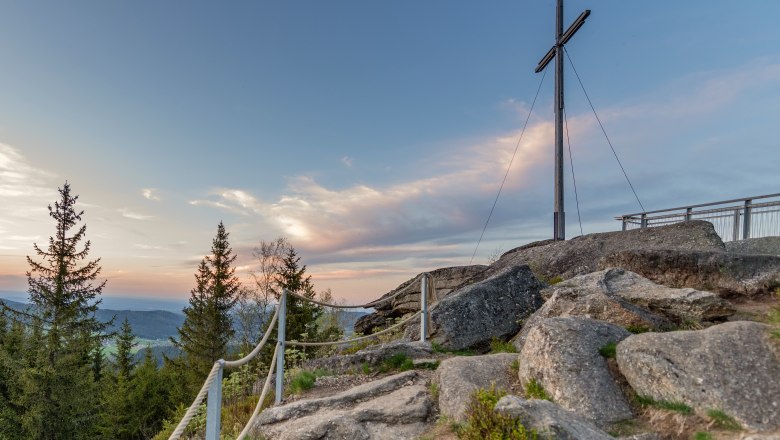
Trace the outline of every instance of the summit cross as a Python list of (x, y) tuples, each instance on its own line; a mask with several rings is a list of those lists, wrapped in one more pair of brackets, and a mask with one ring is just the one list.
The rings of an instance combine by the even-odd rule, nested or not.
[(554, 57), (556, 61), (555, 94), (555, 169), (554, 186), (555, 190), (554, 201), (554, 216), (553, 220), (554, 232), (553, 240), (565, 240), (564, 186), (563, 181), (563, 123), (564, 97), (563, 58), (564, 46), (584, 23), (591, 11), (587, 10), (581, 13), (564, 33), (563, 28), (563, 0), (557, 0), (556, 27), (556, 43), (547, 53), (538, 64), (535, 70), (536, 74), (541, 72)]

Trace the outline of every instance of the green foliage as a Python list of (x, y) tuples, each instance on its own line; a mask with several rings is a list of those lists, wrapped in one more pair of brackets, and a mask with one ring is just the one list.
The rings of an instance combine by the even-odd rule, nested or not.
[(546, 392), (544, 388), (541, 383), (534, 378), (533, 378), (524, 386), (526, 398), (533, 399), (552, 400)]
[[(773, 328), (770, 332), (773, 338), (780, 340), (780, 303), (772, 308), (770, 310), (767, 315), (767, 323), (771, 325)], [(778, 300), (780, 300), (780, 287), (775, 289), (775, 294)]]
[(448, 354), (460, 356), (472, 356), (477, 354), (475, 351), (467, 349), (459, 350), (448, 350), (435, 341), (431, 341), (431, 344), (433, 352), (436, 353)]
[(537, 438), (536, 432), (527, 430), (517, 419), (494, 411), (495, 405), (506, 393), (501, 390), (496, 390), (494, 385), (489, 390), (479, 389), (472, 394), (466, 410), (466, 424), (454, 427), (459, 439), (478, 440), (493, 439), (497, 440), (510, 439), (524, 440)]
[(403, 371), (407, 371), (413, 369), (414, 367), (412, 359), (406, 355), (402, 353), (398, 353), (384, 360), (382, 364), (379, 368), (379, 372), (383, 373), (394, 370)]
[(433, 401), (438, 403), (439, 391), (439, 387), (437, 383), (433, 382), (431, 382), (429, 386), (429, 390)]
[(626, 330), (633, 334), (639, 334), (644, 333), (650, 331), (650, 328), (644, 325), (628, 325), (630, 326), (626, 326)]
[(605, 345), (599, 349), (599, 351), (600, 355), (606, 358), (615, 358), (616, 356), (616, 349), (617, 343), (613, 342), (610, 342)]
[(135, 338), (133, 334), (132, 328), (127, 318), (124, 319), (119, 333), (116, 337), (116, 349), (115, 362), (117, 370), (117, 375), (126, 381), (130, 380), (130, 376), (134, 365), (132, 352)]
[(707, 411), (707, 415), (712, 421), (717, 428), (732, 431), (738, 431), (742, 430), (742, 426), (732, 417), (727, 414), (723, 411), (718, 409), (711, 409)]
[(649, 396), (636, 395), (635, 400), (639, 405), (646, 406), (651, 406), (657, 408), (679, 413), (685, 415), (689, 415), (693, 413), (692, 408), (684, 403), (662, 400), (656, 400)]
[(307, 390), (311, 389), (314, 385), (316, 378), (315, 374), (309, 371), (301, 370), (292, 376), (290, 383), (290, 392), (293, 394), (299, 394)]
[(707, 432), (696, 432), (693, 437), (693, 440), (713, 440), (713, 435)]
[(14, 438), (92, 438), (96, 435), (100, 406), (100, 386), (99, 377), (102, 373), (102, 356), (96, 353), (101, 347), (107, 325), (97, 320), (95, 316), (105, 282), (95, 282), (101, 270), (100, 259), (88, 261), (90, 242), (80, 243), (85, 239), (86, 225), (76, 226), (82, 219), (83, 211), (77, 212), (74, 207), (79, 196), (71, 196), (69, 183), (59, 189), (60, 200), (49, 206), (49, 214), (56, 222), (56, 231), (45, 250), (34, 244), (33, 248), (42, 261), (26, 257), (31, 270), (27, 273), (31, 306), (27, 317), (30, 328), (22, 332), (27, 347), (21, 355), (21, 369), (11, 379), (16, 389), (8, 391), (13, 397), (13, 410), (17, 413), (20, 424)]
[(511, 342), (505, 341), (499, 339), (494, 337), (490, 343), (491, 353), (517, 353), (515, 346)]
[(520, 365), (519, 360), (520, 359), (516, 359), (510, 364), (510, 368), (512, 372), (516, 375), (518, 374)]
[(361, 372), (362, 370), (363, 374), (368, 375), (371, 373), (371, 369), (369, 365), (367, 363), (363, 363), (361, 366)]
[(240, 283), (232, 266), (237, 256), (233, 254), (228, 241), (228, 235), (221, 221), (217, 229), (217, 233), (212, 243), (211, 255), (201, 260), (196, 275), (196, 287), (192, 289), (188, 307), (184, 308), (185, 320), (179, 330), (179, 339), (170, 338), (173, 345), (181, 350), (183, 354), (182, 360), (176, 362), (181, 372), (187, 379), (189, 395), (193, 396), (211, 369), (214, 362), (226, 357), (228, 344), (234, 333), (230, 311), (236, 302), (240, 287)]

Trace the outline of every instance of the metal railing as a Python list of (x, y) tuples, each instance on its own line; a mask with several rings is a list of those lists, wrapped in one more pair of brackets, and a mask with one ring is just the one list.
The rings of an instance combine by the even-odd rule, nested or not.
[(286, 340), (287, 296), (291, 296), (326, 307), (345, 309), (352, 308), (372, 308), (377, 305), (391, 300), (406, 292), (414, 285), (414, 280), (391, 296), (360, 305), (345, 305), (324, 303), (283, 289), (279, 302), (268, 328), (262, 339), (249, 355), (235, 361), (226, 361), (222, 359), (215, 362), (200, 391), (171, 435), (168, 440), (179, 440), (205, 398), (207, 402), (206, 409), (206, 440), (218, 440), (221, 436), (222, 378), (224, 369), (244, 365), (257, 356), (268, 340), (275, 324), (277, 327), (277, 338), (276, 345), (260, 397), (252, 415), (237, 438), (241, 440), (250, 432), (269, 391), (272, 372), (276, 366), (275, 405), (279, 405), (283, 396), (284, 374), (284, 355), (286, 346), (319, 346), (348, 344), (358, 341), (377, 337), (402, 326), (419, 316), (421, 320), (420, 325), (420, 341), (425, 342), (429, 331), (428, 320), (428, 300), (433, 286), (432, 277), (427, 273), (423, 273), (418, 276), (421, 282), (420, 311), (400, 322), (377, 333), (356, 338), (330, 342), (303, 342)]
[(716, 231), (724, 242), (750, 238), (754, 238), (780, 235), (780, 193), (765, 195), (700, 204), (668, 209), (629, 214), (615, 217), (615, 219), (622, 222), (622, 230), (626, 230), (667, 225), (692, 220), (703, 220), (712, 223)]

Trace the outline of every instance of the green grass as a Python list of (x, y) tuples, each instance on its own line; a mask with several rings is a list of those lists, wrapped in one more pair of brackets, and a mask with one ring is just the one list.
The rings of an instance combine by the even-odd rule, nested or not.
[(466, 349), (462, 350), (449, 350), (445, 349), (442, 345), (434, 341), (431, 342), (432, 349), (434, 353), (448, 354), (460, 356), (472, 356), (477, 354), (475, 351)]
[(499, 339), (494, 337), (490, 343), (491, 353), (517, 353), (515, 346), (511, 342), (505, 341)]
[[(770, 333), (774, 339), (780, 339), (780, 304), (772, 308), (771, 308), (767, 316), (767, 323), (774, 327)], [(780, 299), (780, 286), (775, 291), (776, 296)]]
[(698, 432), (693, 436), (693, 440), (713, 440), (713, 436), (710, 433), (706, 432)]
[(714, 424), (717, 428), (732, 431), (741, 431), (742, 427), (735, 419), (727, 414), (721, 410), (715, 409), (711, 409), (707, 411), (707, 416), (712, 420)]
[(615, 342), (610, 342), (599, 349), (599, 351), (600, 355), (606, 358), (615, 358), (616, 356), (616, 349), (617, 343)]
[(515, 359), (510, 365), (510, 369), (512, 370), (514, 374), (518, 374), (520, 365), (519, 363), (519, 359)]
[(457, 434), (459, 439), (472, 440), (497, 439), (511, 439), (520, 440), (537, 439), (537, 433), (533, 430), (527, 430), (516, 418), (494, 411), (495, 405), (506, 393), (502, 390), (497, 390), (494, 385), (489, 389), (478, 389), (471, 395), (466, 412), (466, 423), (452, 427)]
[(394, 370), (405, 371), (413, 369), (414, 367), (412, 359), (406, 355), (402, 353), (398, 353), (384, 360), (384, 361), (379, 368), (379, 372), (383, 373)]
[(630, 326), (626, 326), (626, 330), (633, 334), (638, 334), (647, 332), (651, 331), (649, 327), (645, 325), (628, 325)]
[(299, 394), (307, 390), (313, 388), (315, 382), (317, 377), (313, 372), (303, 370), (294, 375), (290, 381), (290, 392), (293, 394)]
[(526, 398), (531, 399), (538, 399), (547, 400), (551, 401), (552, 400), (540, 382), (533, 378), (525, 385), (525, 392)]
[(637, 403), (643, 406), (649, 406), (679, 413), (685, 415), (689, 415), (693, 413), (692, 408), (684, 403), (661, 400), (656, 400), (651, 397), (637, 395), (635, 399)]

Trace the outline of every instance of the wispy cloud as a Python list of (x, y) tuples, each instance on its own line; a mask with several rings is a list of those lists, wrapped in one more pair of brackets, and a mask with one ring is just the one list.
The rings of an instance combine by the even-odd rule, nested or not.
[(142, 196), (148, 200), (155, 201), (160, 201), (161, 199), (157, 194), (157, 189), (153, 188), (145, 188), (141, 190), (141, 192)]
[(343, 156), (340, 160), (344, 165), (351, 168), (353, 165), (353, 158), (351, 158), (347, 156)]
[(127, 218), (133, 220), (140, 220), (140, 221), (153, 219), (155, 217), (148, 215), (140, 214), (132, 211), (126, 208), (121, 208), (117, 210), (122, 216), (122, 217)]

